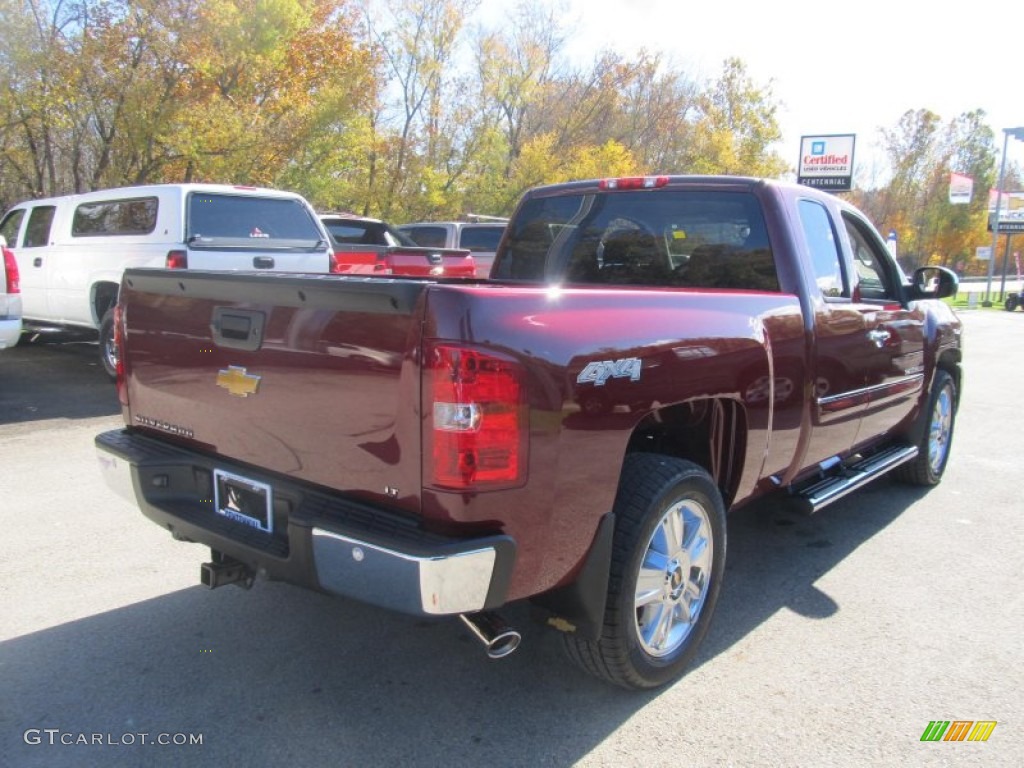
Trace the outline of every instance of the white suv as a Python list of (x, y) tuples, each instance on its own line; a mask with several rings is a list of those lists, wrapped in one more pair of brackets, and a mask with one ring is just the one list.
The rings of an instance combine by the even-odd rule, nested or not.
[(116, 371), (116, 351), (113, 341), (113, 311), (125, 267), (156, 267), (216, 270), (258, 270), (325, 273), (329, 271), (330, 239), (310, 205), (299, 195), (285, 191), (221, 185), (167, 184), (123, 188), (24, 202), (12, 207), (0, 222), (0, 235), (5, 236), (16, 258), (20, 273), (25, 326), (40, 328), (82, 328), (100, 331), (101, 361), (111, 377)]

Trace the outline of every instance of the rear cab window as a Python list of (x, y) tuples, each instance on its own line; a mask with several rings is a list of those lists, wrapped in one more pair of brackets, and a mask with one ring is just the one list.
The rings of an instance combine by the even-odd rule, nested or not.
[(187, 212), (186, 243), (193, 249), (255, 249), (264, 250), (268, 248), (314, 250), (325, 245), (320, 227), (311, 211), (298, 199), (212, 193), (193, 193), (188, 196)]
[(577, 193), (527, 199), (512, 223), (510, 230), (491, 277), (515, 280), (625, 286), (682, 287), (779, 292), (779, 283), (760, 203), (752, 193), (739, 191), (665, 189), (658, 192)]
[(340, 217), (325, 217), (321, 220), (335, 244), (403, 246), (410, 247), (415, 247), (416, 243), (406, 235), (383, 222), (351, 220)]
[(496, 251), (504, 231), (504, 226), (498, 227), (480, 226), (482, 227), (467, 227), (462, 229), (460, 237), (459, 247), (475, 252), (492, 252)]
[(413, 227), (402, 227), (401, 231), (414, 241), (417, 245), (423, 247), (442, 248), (446, 247), (447, 239), (447, 231), (445, 227), (429, 226), (417, 226)]

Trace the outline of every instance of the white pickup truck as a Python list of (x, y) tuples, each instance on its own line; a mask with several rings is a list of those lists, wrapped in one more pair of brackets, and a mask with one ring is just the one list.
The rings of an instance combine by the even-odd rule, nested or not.
[(8, 242), (20, 272), (25, 328), (38, 330), (76, 328), (99, 331), (101, 361), (112, 379), (116, 373), (117, 358), (112, 336), (114, 310), (124, 269), (131, 267), (219, 270), (254, 270), (327, 273), (331, 250), (327, 234), (309, 203), (295, 193), (249, 187), (201, 184), (168, 184), (120, 188), (23, 202), (11, 207), (0, 222), (0, 233)]

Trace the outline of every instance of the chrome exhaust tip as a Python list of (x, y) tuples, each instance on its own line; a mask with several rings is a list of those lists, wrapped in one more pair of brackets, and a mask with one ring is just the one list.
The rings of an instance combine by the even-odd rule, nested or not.
[(459, 614), (460, 619), (483, 644), (489, 658), (496, 659), (504, 658), (512, 653), (518, 648), (521, 641), (520, 633), (508, 626), (500, 616), (494, 613), (485, 611), (469, 614)]

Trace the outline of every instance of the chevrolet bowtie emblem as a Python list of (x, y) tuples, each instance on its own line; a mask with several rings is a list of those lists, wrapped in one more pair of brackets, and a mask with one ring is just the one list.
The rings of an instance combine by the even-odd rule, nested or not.
[(236, 366), (228, 366), (227, 370), (220, 370), (217, 375), (216, 382), (217, 386), (224, 388), (233, 396), (244, 397), (257, 393), (261, 377), (248, 374), (244, 367)]

